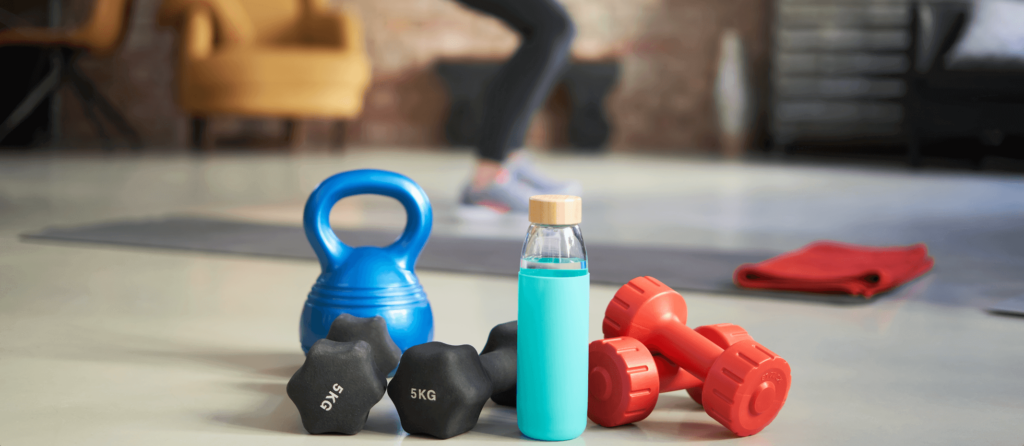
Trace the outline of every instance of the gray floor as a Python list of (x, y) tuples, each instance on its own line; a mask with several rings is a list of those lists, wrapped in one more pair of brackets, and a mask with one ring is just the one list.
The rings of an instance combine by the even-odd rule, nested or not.
[[(81, 245), (24, 243), (16, 235), (49, 226), (69, 226), (117, 219), (190, 215), (297, 224), (304, 199), (320, 180), (338, 171), (364, 167), (390, 168), (411, 176), (425, 188), (435, 205), (437, 233), (519, 239), (525, 229), (522, 220), (481, 225), (462, 222), (454, 217), (455, 194), (472, 162), (468, 154), (353, 149), (344, 155), (299, 157), (226, 155), (214, 157), (74, 158), (62, 157), (0, 158), (0, 395), (0, 444), (265, 444), (352, 441), (390, 443), (431, 440), (403, 435), (387, 398), (370, 413), (367, 430), (352, 438), (306, 436), (283, 386), (302, 359), (295, 328), (302, 302), (317, 273), (316, 263)], [(1024, 444), (1024, 381), (1024, 318), (995, 315), (982, 310), (999, 300), (1024, 294), (1019, 272), (1024, 264), (1024, 180), (1022, 176), (892, 169), (731, 163), (686, 159), (619, 155), (594, 157), (540, 157), (540, 167), (584, 182), (584, 233), (588, 241), (651, 246), (779, 251), (823, 238), (870, 244), (928, 243), (937, 262), (970, 262), (977, 268), (948, 284), (936, 273), (867, 305), (847, 306), (687, 292), (691, 325), (736, 322), (791, 363), (795, 376), (789, 402), (773, 424), (755, 437), (735, 440), (681, 393), (663, 395), (653, 416), (633, 426), (609, 430), (592, 425), (577, 444), (721, 440), (746, 444)], [(516, 312), (514, 278), (421, 271), (435, 313), (437, 341), (482, 346), (488, 329)], [(346, 199), (335, 208), (334, 223), (342, 227), (401, 229), (402, 208), (385, 198)], [(518, 441), (513, 412), (488, 405), (477, 429), (449, 442)], [(600, 337), (599, 320), (615, 286), (592, 286), (591, 338)]]

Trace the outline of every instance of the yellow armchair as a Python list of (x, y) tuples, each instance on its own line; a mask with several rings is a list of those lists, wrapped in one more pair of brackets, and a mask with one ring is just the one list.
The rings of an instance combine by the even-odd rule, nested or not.
[(165, 0), (161, 7), (159, 18), (161, 24), (175, 27), (179, 30), (178, 83), (177, 100), (182, 109), (193, 116), (193, 141), (196, 146), (205, 145), (206, 118), (215, 115), (232, 115), (286, 118), (290, 122), (309, 117), (345, 120), (357, 117), (362, 111), (364, 93), (372, 79), (360, 21), (352, 14), (331, 9), (324, 0)]

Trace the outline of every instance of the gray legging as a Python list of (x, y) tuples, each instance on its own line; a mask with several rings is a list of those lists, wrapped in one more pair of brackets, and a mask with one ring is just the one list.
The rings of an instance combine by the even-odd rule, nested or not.
[(505, 22), (522, 36), (522, 43), (510, 60), (501, 67), (491, 84), (486, 100), (478, 152), (480, 158), (502, 162), (510, 150), (521, 147), (533, 112), (542, 104), (557, 80), (567, 60), (571, 43), (575, 35), (575, 28), (571, 19), (563, 7), (554, 0), (456, 0), (466, 6), (493, 16)]

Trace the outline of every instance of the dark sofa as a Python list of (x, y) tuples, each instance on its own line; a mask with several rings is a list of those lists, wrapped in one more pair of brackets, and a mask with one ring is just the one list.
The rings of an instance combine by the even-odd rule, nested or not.
[(967, 1), (951, 2), (919, 2), (914, 4), (914, 42), (912, 49), (913, 68), (909, 74), (906, 115), (909, 163), (920, 166), (922, 155), (927, 155), (929, 145), (924, 143), (947, 140), (972, 140), (981, 142), (982, 146), (966, 144), (955, 156), (970, 158), (979, 163), (987, 155), (997, 155), (1018, 158), (1024, 157), (1024, 150), (1016, 138), (1024, 137), (1024, 67), (990, 66), (960, 67), (956, 70), (949, 70), (945, 63), (946, 55), (965, 31), (971, 9), (971, 2)]

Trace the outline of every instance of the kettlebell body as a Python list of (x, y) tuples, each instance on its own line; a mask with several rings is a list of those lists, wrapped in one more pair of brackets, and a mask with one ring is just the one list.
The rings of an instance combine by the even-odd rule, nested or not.
[[(320, 262), (322, 271), (309, 294), (300, 319), (300, 340), (303, 351), (307, 352), (316, 341), (326, 336), (331, 324), (338, 315), (347, 313), (360, 317), (382, 316), (386, 321), (390, 336), (403, 352), (409, 347), (432, 340), (433, 323), (430, 305), (414, 271), (415, 264), (432, 228), (432, 211), (426, 193), (409, 178), (393, 172), (368, 169), (339, 173), (323, 181), (310, 195), (304, 210), (304, 227), (306, 235)], [(388, 247), (351, 247), (343, 243), (330, 227), (329, 216), (333, 205), (343, 198), (361, 194), (383, 195), (397, 199), (407, 211), (407, 223), (402, 235)]]

